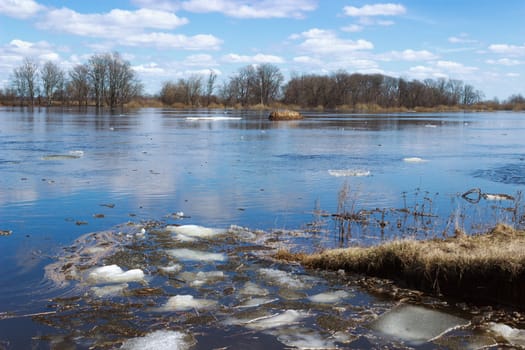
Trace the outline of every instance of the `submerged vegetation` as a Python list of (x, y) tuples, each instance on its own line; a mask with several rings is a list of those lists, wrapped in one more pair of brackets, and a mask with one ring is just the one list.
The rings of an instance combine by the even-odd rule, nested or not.
[(454, 79), (441, 79), (410, 80), (379, 74), (349, 73), (341, 69), (331, 74), (294, 74), (287, 82), (277, 66), (272, 64), (250, 65), (240, 68), (235, 74), (218, 84), (216, 71), (210, 70), (208, 75), (194, 75), (174, 81), (168, 80), (163, 82), (157, 94), (148, 97), (143, 93), (142, 85), (131, 65), (117, 52), (93, 55), (87, 63), (76, 65), (67, 72), (51, 60), (41, 65), (30, 57), (14, 70), (8, 87), (0, 90), (0, 104), (28, 106), (62, 106), (69, 105), (105, 107), (156, 107), (195, 108), (199, 107), (214, 108), (270, 109), (284, 107), (291, 109), (335, 110), (349, 112), (368, 113), (449, 111), (468, 110), (525, 110), (525, 98), (519, 94), (511, 96), (505, 101), (485, 100), (482, 92), (473, 86)]

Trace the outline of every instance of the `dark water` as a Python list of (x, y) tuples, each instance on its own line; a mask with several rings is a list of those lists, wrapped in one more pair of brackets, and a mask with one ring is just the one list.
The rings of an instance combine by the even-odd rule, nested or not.
[[(290, 310), (310, 310), (310, 314), (294, 324), (310, 331), (303, 338), (321, 338), (331, 346), (356, 348), (405, 343), (378, 336), (369, 326), (376, 316), (391, 308), (395, 301), (381, 299), (340, 276), (315, 276), (317, 282), (297, 288), (284, 287), (258, 274), (259, 268), (290, 272), (291, 276), (307, 274), (299, 268), (280, 265), (267, 260), (259, 252), (278, 241), (295, 250), (374, 243), (395, 237), (440, 237), (451, 233), (456, 226), (468, 232), (480, 232), (502, 220), (517, 227), (523, 224), (520, 192), (525, 182), (525, 113), (464, 113), (379, 115), (307, 114), (303, 121), (269, 123), (264, 112), (218, 111), (191, 111), (147, 109), (119, 114), (100, 114), (70, 110), (0, 109), (0, 230), (11, 232), (0, 237), (0, 348), (114, 347), (126, 339), (160, 329), (182, 330), (194, 337), (195, 348), (255, 348), (259, 345), (275, 348), (293, 344), (286, 335), (227, 322), (244, 316), (235, 306), (245, 301), (238, 293), (247, 281), (255, 280), (277, 300), (256, 310), (273, 314)], [(89, 268), (112, 261), (125, 269), (141, 268), (148, 276), (147, 287), (134, 281), (115, 297), (96, 298), (80, 277), (64, 288), (44, 274), (44, 268), (60, 260), (65, 271), (68, 257), (74, 260), (89, 243), (74, 241), (86, 233), (108, 231), (119, 233), (126, 222), (132, 222), (129, 236), (108, 239), (113, 250)], [(164, 251), (183, 247), (225, 252), (228, 263), (183, 263), (183, 272), (222, 270), (223, 278), (195, 288), (180, 278), (160, 273), (158, 267), (177, 260)], [(226, 230), (233, 225), (263, 232), (262, 237), (230, 241), (223, 238), (194, 243), (166, 241), (164, 227), (169, 224), (198, 225)], [(221, 306), (203, 312), (207, 319), (193, 320), (187, 312), (153, 312), (149, 309), (180, 293), (213, 300)], [(350, 293), (330, 307), (309, 305), (307, 297), (317, 293), (344, 289)], [(460, 194), (477, 187), (483, 193), (512, 195), (516, 200), (465, 200)], [(346, 338), (333, 336), (342, 330), (319, 326), (327, 317), (335, 317), (335, 323), (350, 322), (344, 330)], [(344, 212), (364, 220), (352, 221), (342, 234), (339, 222), (330, 215)], [(136, 295), (144, 288), (158, 288), (156, 294)], [(446, 312), (463, 313), (454, 307)], [(253, 314), (252, 319), (268, 315)]]

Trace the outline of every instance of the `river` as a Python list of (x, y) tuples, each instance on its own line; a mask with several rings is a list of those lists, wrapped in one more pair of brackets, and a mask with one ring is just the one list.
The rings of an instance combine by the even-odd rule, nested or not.
[[(367, 245), (401, 237), (429, 238), (450, 236), (457, 227), (469, 233), (483, 232), (501, 221), (516, 227), (523, 226), (523, 205), (520, 192), (525, 184), (525, 113), (512, 112), (476, 113), (414, 113), (375, 115), (307, 112), (303, 121), (269, 122), (265, 111), (144, 109), (113, 114), (71, 109), (26, 109), (2, 107), (0, 111), (0, 263), (0, 349), (51, 348), (129, 347), (166, 342), (193, 349), (230, 348), (357, 348), (378, 347), (455, 348), (488, 346), (499, 339), (489, 327), (503, 324), (487, 321), (483, 332), (472, 325), (472, 319), (481, 312), (477, 307), (403, 291), (410, 303), (399, 305), (399, 299), (375, 293), (365, 285), (378, 284), (392, 292), (393, 286), (340, 273), (315, 272), (271, 260), (270, 253), (280, 248), (301, 251), (356, 245)], [(415, 312), (429, 327), (406, 334), (401, 330), (388, 331), (388, 315), (412, 320)], [(99, 266), (112, 271), (107, 277), (97, 277)], [(356, 220), (340, 222), (334, 214), (346, 214)], [(513, 200), (492, 195), (511, 195)], [(449, 328), (445, 335), (432, 339)]]

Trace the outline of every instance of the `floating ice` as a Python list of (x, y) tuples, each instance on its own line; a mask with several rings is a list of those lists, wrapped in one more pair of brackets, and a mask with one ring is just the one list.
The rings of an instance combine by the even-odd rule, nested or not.
[(72, 150), (68, 152), (68, 154), (73, 156), (82, 157), (84, 155), (84, 151), (80, 150)]
[(371, 172), (367, 170), (351, 169), (348, 169), (344, 170), (328, 170), (328, 172), (331, 176), (340, 177), (363, 177), (370, 176)]
[(178, 239), (182, 241), (191, 241), (198, 238), (209, 238), (226, 233), (226, 230), (220, 229), (211, 228), (207, 228), (202, 226), (194, 225), (182, 225), (180, 226), (170, 225), (165, 228), (169, 231), (176, 234)]
[(265, 296), (269, 294), (269, 292), (267, 289), (263, 288), (252, 282), (246, 282), (244, 286), (239, 292), (240, 295), (257, 296)]
[(302, 281), (297, 277), (287, 272), (275, 269), (267, 268), (261, 268), (258, 272), (262, 277), (266, 279), (270, 282), (277, 285), (288, 288), (293, 289), (303, 289), (308, 287), (307, 284)]
[(321, 293), (308, 297), (309, 300), (316, 303), (338, 303), (349, 296), (349, 293), (345, 291), (340, 290), (340, 291), (329, 292)]
[(44, 160), (49, 160), (51, 161), (56, 160), (60, 160), (77, 159), (81, 157), (79, 155), (71, 154), (50, 154), (52, 155), (47, 155), (42, 157), (41, 159)]
[(144, 280), (144, 275), (143, 271), (139, 269), (135, 269), (129, 270), (125, 272), (117, 265), (108, 265), (99, 267), (92, 270), (87, 277), (87, 281), (94, 284), (103, 283), (112, 283), (135, 282), (139, 282)]
[(294, 328), (290, 328), (276, 331), (271, 333), (276, 336), (279, 341), (289, 347), (305, 350), (310, 349), (336, 349), (338, 348), (333, 341), (326, 339), (318, 332), (314, 330), (300, 327), (302, 328), (292, 327)]
[(213, 283), (222, 279), (225, 277), (224, 273), (221, 271), (211, 271), (205, 272), (201, 271), (197, 273), (187, 272), (182, 273), (179, 277), (184, 281), (189, 282), (190, 286), (195, 287), (199, 287), (205, 284)]
[(489, 325), (489, 329), (493, 332), (501, 336), (507, 341), (513, 345), (516, 345), (521, 347), (525, 347), (525, 330), (517, 329), (501, 323), (495, 323), (491, 322)]
[(108, 285), (101, 287), (93, 287), (92, 286), (91, 291), (95, 296), (100, 297), (112, 296), (122, 294), (123, 290), (127, 288), (129, 284), (125, 283), (113, 285)]
[(134, 338), (127, 340), (122, 344), (121, 349), (128, 350), (188, 350), (195, 343), (190, 337), (183, 333), (175, 331), (165, 330), (159, 330), (142, 337)]
[(262, 305), (268, 304), (280, 300), (277, 298), (272, 298), (274, 299), (266, 298), (249, 298), (239, 305), (238, 304), (237, 308), (245, 308), (258, 307)]
[(186, 120), (189, 121), (214, 121), (233, 120), (240, 120), (243, 118), (239, 117), (227, 117), (214, 116), (210, 117), (186, 117)]
[(287, 310), (282, 313), (259, 318), (247, 321), (243, 325), (248, 328), (256, 330), (262, 330), (282, 327), (294, 324), (308, 317), (310, 315), (304, 311), (292, 310)]
[(176, 249), (167, 250), (167, 253), (173, 257), (181, 260), (196, 261), (224, 261), (227, 259), (225, 255), (221, 253), (214, 253), (182, 248)]
[(402, 305), (391, 310), (372, 323), (371, 328), (384, 334), (404, 340), (415, 345), (424, 343), (438, 336), (455, 327), (467, 324), (466, 320), (452, 315), (418, 306), (406, 305)]
[(198, 310), (211, 308), (217, 305), (217, 301), (206, 299), (197, 299), (190, 295), (175, 295), (177, 296), (170, 297), (166, 303), (166, 304), (157, 309), (159, 311), (185, 311), (194, 309)]
[(167, 266), (159, 266), (158, 268), (161, 272), (168, 273), (177, 273), (181, 271), (183, 267), (179, 264), (171, 264)]
[(419, 157), (407, 157), (402, 159), (404, 160), (402, 161), (409, 163), (421, 163), (426, 162), (428, 161)]

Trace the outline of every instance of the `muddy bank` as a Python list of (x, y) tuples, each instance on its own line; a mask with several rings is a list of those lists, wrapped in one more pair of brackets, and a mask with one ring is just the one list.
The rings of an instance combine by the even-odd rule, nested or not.
[(341, 270), (394, 280), (401, 286), (481, 304), (503, 304), (523, 309), (525, 305), (525, 232), (516, 230), (504, 225), (498, 225), (489, 233), (469, 236), (461, 234), (451, 238), (420, 241), (407, 239), (388, 242), (377, 246), (328, 250), (313, 254), (292, 254), (282, 251), (277, 254), (277, 258), (299, 260), (305, 267), (312, 268), (334, 270)]

